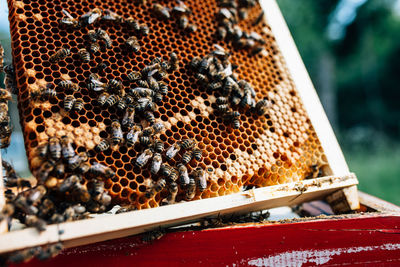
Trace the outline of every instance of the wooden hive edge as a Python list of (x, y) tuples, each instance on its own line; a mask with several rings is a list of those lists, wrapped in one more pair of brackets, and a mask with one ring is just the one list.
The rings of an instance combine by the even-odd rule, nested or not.
[(303, 62), (293, 39), (276, 1), (277, 0), (261, 0), (260, 4), (265, 13), (267, 21), (270, 26), (280, 50), (285, 60), (292, 79), (296, 87), (314, 129), (317, 135), (326, 156), (333, 175), (339, 176), (344, 175), (350, 172), (340, 147), (314, 87)]
[(185, 224), (205, 217), (214, 215), (237, 214), (283, 206), (294, 205), (306, 201), (323, 198), (337, 190), (359, 184), (355, 174), (351, 173), (343, 176), (330, 176), (293, 183), (260, 188), (224, 196), (165, 206), (153, 209), (147, 209), (77, 221), (63, 223), (56, 225), (49, 225), (45, 231), (38, 233), (36, 229), (31, 228), (15, 231), (0, 235), (0, 254), (21, 249), (58, 242), (62, 241), (66, 248), (118, 238), (137, 234), (162, 227), (168, 227)]

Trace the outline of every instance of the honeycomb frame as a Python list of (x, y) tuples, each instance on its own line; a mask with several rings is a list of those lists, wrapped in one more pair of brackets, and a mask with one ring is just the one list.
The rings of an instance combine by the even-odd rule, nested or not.
[[(266, 186), (299, 181), (306, 177), (312, 165), (329, 165), (318, 137), (314, 129), (271, 30), (266, 21), (255, 27), (248, 25), (260, 12), (260, 6), (253, 8), (249, 14), (249, 18), (239, 24), (243, 29), (256, 31), (266, 39), (267, 55), (257, 55), (250, 58), (248, 52), (244, 52), (215, 39), (214, 34), (216, 24), (209, 21), (217, 9), (214, 1), (184, 2), (193, 10), (192, 21), (198, 25), (198, 31), (189, 36), (176, 29), (176, 22), (162, 22), (151, 14), (151, 1), (143, 7), (130, 0), (124, 7), (111, 1), (96, 1), (90, 4), (85, 1), (72, 2), (52, 1), (24, 1), (8, 0), (13, 52), (19, 91), (18, 102), (25, 143), (31, 171), (35, 171), (41, 164), (35, 154), (35, 147), (47, 141), (49, 136), (66, 134), (72, 137), (77, 145), (76, 151), (84, 149), (92, 150), (107, 134), (114, 112), (103, 110), (96, 104), (97, 95), (87, 90), (84, 82), (99, 62), (106, 60), (110, 63), (106, 71), (106, 79), (123, 78), (129, 71), (142, 69), (155, 56), (167, 57), (168, 52), (175, 51), (180, 58), (179, 69), (166, 79), (171, 89), (164, 101), (155, 113), (156, 118), (164, 122), (168, 128), (160, 138), (170, 145), (184, 138), (195, 138), (204, 151), (202, 162), (190, 162), (189, 169), (200, 166), (207, 170), (212, 168), (205, 192), (197, 192), (194, 200), (239, 192), (243, 186)], [(215, 42), (232, 52), (231, 61), (240, 66), (236, 71), (240, 77), (247, 80), (256, 88), (257, 100), (267, 97), (273, 104), (266, 116), (258, 117), (245, 112), (241, 116), (242, 125), (236, 130), (226, 125), (215, 115), (212, 107), (215, 97), (206, 94), (186, 66), (193, 56), (203, 56), (210, 52)], [(83, 36), (90, 27), (73, 31), (60, 29), (57, 21), (63, 16), (61, 10), (66, 8), (75, 18), (96, 7), (108, 8), (124, 16), (131, 15), (142, 23), (149, 23), (151, 33), (138, 41), (143, 48), (136, 56), (121, 55), (121, 48), (116, 44), (104, 55), (97, 56), (88, 63), (80, 63), (76, 56), (68, 57), (57, 64), (49, 64), (48, 57), (63, 45), (68, 44), (73, 54), (84, 45)], [(106, 187), (116, 203), (130, 203), (139, 209), (157, 206), (166, 195), (165, 190), (148, 200), (143, 195), (151, 179), (149, 170), (137, 168), (132, 162), (140, 152), (122, 145), (118, 150), (108, 150), (91, 159), (111, 166), (118, 173), (115, 179), (106, 181)], [(65, 94), (57, 88), (57, 99), (37, 104), (29, 100), (30, 92), (49, 82), (55, 86), (63, 77), (79, 83), (81, 90), (73, 95), (84, 98), (85, 104), (85, 114), (63, 114), (62, 105)], [(122, 43), (128, 36), (120, 26), (111, 26), (106, 29), (115, 42)], [(182, 199), (182, 189), (177, 198)], [(124, 86), (130, 85), (124, 78)], [(170, 6), (167, 1), (159, 1)], [(194, 42), (202, 44), (197, 47)]]

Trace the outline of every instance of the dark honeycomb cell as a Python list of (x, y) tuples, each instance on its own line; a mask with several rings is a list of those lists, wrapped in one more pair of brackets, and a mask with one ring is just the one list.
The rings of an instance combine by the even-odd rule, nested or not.
[[(195, 199), (220, 196), (241, 191), (243, 186), (265, 186), (298, 181), (309, 175), (311, 164), (328, 165), (323, 150), (310, 122), (267, 22), (251, 27), (251, 23), (260, 12), (258, 5), (250, 10), (248, 18), (238, 24), (245, 30), (258, 32), (266, 41), (266, 53), (251, 57), (247, 51), (234, 49), (231, 44), (215, 39), (217, 1), (184, 1), (193, 13), (189, 20), (198, 26), (198, 31), (189, 35), (178, 29), (175, 21), (159, 21), (149, 11), (151, 3), (143, 4), (133, 1), (125, 1), (122, 6), (111, 0), (98, 1), (94, 4), (84, 0), (70, 1), (25, 1), (8, 0), (13, 51), (19, 90), (19, 106), (26, 147), (31, 170), (36, 170), (40, 165), (34, 149), (48, 140), (49, 136), (71, 135), (77, 148), (91, 150), (104, 138), (108, 138), (112, 119), (119, 116), (115, 109), (102, 109), (97, 102), (98, 93), (89, 91), (85, 86), (89, 73), (97, 73), (96, 65), (102, 61), (108, 65), (101, 77), (104, 83), (109, 79), (120, 79), (127, 88), (131, 83), (126, 79), (128, 72), (140, 70), (155, 57), (168, 58), (168, 52), (175, 51), (180, 59), (179, 68), (165, 79), (170, 89), (155, 113), (157, 120), (166, 122), (167, 130), (159, 138), (165, 142), (165, 148), (185, 138), (195, 138), (203, 152), (201, 162), (192, 161), (187, 165), (189, 172), (198, 166), (207, 170), (209, 179), (207, 189), (203, 192), (197, 191)], [(196, 81), (192, 72), (186, 67), (193, 57), (203, 57), (212, 51), (215, 42), (231, 52), (231, 61), (240, 67), (235, 71), (239, 79), (247, 79), (256, 90), (256, 100), (267, 98), (274, 104), (265, 117), (257, 117), (241, 109), (241, 127), (235, 130), (223, 123), (221, 118), (213, 114), (214, 96), (210, 96)], [(151, 177), (148, 167), (140, 168), (134, 165), (136, 158), (144, 149), (140, 146), (128, 147), (124, 145), (91, 155), (90, 162), (96, 161), (110, 166), (116, 173), (116, 177), (105, 181), (105, 187), (113, 198), (114, 203), (130, 202), (139, 209), (158, 206), (168, 194), (165, 189), (148, 200), (144, 195), (145, 190), (160, 176)], [(112, 10), (126, 18), (131, 16), (141, 23), (147, 23), (150, 28), (150, 35), (137, 38), (142, 48), (138, 53), (124, 53), (122, 42), (133, 33), (120, 24), (103, 22), (78, 29), (63, 29), (58, 24), (65, 8), (75, 19), (95, 7)], [(57, 88), (57, 98), (35, 104), (29, 98), (31, 92), (48, 83), (54, 86), (62, 79), (71, 79), (80, 85), (80, 92), (75, 92), (73, 96), (83, 98), (85, 105), (81, 113), (65, 112), (62, 106), (67, 93)], [(90, 63), (82, 63), (76, 53), (78, 49), (89, 45), (84, 37), (88, 30), (98, 28), (106, 29), (113, 41), (112, 47), (92, 56)], [(55, 64), (49, 63), (49, 56), (64, 45), (71, 49), (72, 55)], [(184, 199), (184, 189), (180, 188), (177, 200)], [(173, 7), (174, 1), (158, 1), (169, 7)], [(176, 164), (178, 160), (172, 159), (169, 164)]]

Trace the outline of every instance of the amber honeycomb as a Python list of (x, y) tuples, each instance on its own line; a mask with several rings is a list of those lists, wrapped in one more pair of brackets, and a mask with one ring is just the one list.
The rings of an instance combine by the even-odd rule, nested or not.
[[(32, 173), (42, 164), (36, 155), (35, 147), (48, 141), (49, 136), (61, 136), (67, 134), (73, 138), (77, 151), (90, 150), (104, 138), (108, 137), (112, 118), (123, 116), (113, 108), (103, 109), (95, 102), (98, 94), (85, 88), (86, 80), (90, 73), (95, 71), (97, 63), (105, 62), (108, 66), (102, 76), (108, 79), (121, 78), (126, 86), (130, 85), (125, 75), (133, 70), (139, 71), (155, 57), (167, 58), (171, 51), (177, 52), (180, 60), (179, 68), (166, 78), (171, 90), (154, 114), (157, 119), (165, 123), (167, 130), (160, 136), (166, 147), (185, 138), (195, 138), (203, 152), (203, 158), (199, 163), (192, 161), (188, 166), (189, 172), (198, 165), (209, 171), (208, 187), (204, 192), (197, 191), (195, 199), (215, 197), (238, 192), (245, 186), (266, 186), (298, 181), (308, 176), (312, 165), (327, 165), (327, 161), (320, 143), (312, 126), (269, 26), (264, 22), (252, 27), (251, 23), (258, 15), (261, 9), (258, 5), (250, 10), (248, 18), (238, 24), (246, 31), (255, 31), (263, 36), (267, 42), (265, 46), (266, 52), (250, 57), (248, 51), (234, 49), (231, 45), (215, 38), (217, 1), (184, 1), (193, 12), (189, 19), (198, 26), (198, 31), (192, 34), (183, 33), (176, 25), (176, 20), (162, 21), (153, 16), (151, 9), (152, 1), (142, 4), (132, 1), (83, 1), (8, 0), (13, 52), (19, 91), (18, 100), (27, 153)], [(240, 67), (235, 71), (240, 79), (247, 79), (257, 91), (256, 101), (266, 97), (273, 103), (267, 115), (260, 117), (242, 111), (240, 129), (234, 129), (224, 124), (221, 118), (215, 115), (212, 106), (216, 98), (206, 93), (196, 81), (193, 74), (187, 66), (193, 57), (202, 57), (212, 51), (215, 42), (232, 52), (231, 61)], [(140, 169), (133, 164), (140, 151), (123, 145), (116, 149), (97, 154), (90, 159), (110, 166), (116, 173), (115, 178), (106, 181), (106, 187), (116, 203), (131, 203), (138, 209), (158, 206), (168, 193), (166, 189), (150, 199), (144, 198), (144, 193), (152, 178), (148, 168)], [(150, 35), (138, 38), (142, 50), (136, 54), (124, 53), (120, 46), (129, 36), (129, 32), (123, 26), (107, 23), (74, 30), (61, 28), (58, 22), (64, 8), (76, 18), (96, 7), (112, 10), (126, 18), (131, 16), (141, 23), (147, 23), (150, 28)], [(30, 98), (30, 92), (47, 83), (58, 84), (62, 79), (69, 79), (80, 84), (81, 91), (74, 93), (75, 98), (82, 97), (85, 103), (83, 113), (64, 113), (62, 106), (65, 93), (57, 87), (57, 97), (49, 101), (34, 103)], [(105, 28), (113, 41), (112, 48), (93, 57), (89, 63), (82, 63), (76, 54), (79, 49), (88, 45), (84, 37), (88, 29)], [(49, 56), (65, 45), (69, 46), (73, 55), (55, 64), (49, 63)], [(173, 2), (157, 1), (172, 8)], [(184, 197), (180, 188), (177, 201)], [(179, 156), (169, 162), (174, 165)]]

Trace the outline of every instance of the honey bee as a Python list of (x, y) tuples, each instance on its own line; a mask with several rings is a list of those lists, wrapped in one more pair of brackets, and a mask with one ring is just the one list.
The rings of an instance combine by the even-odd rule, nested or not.
[(154, 77), (150, 76), (147, 79), (147, 84), (148, 82), (149, 88), (150, 88), (155, 91), (158, 91), (159, 89), (159, 85), (157, 81)]
[(90, 190), (89, 190), (93, 200), (98, 201), (101, 199), (101, 196), (104, 191), (104, 182), (102, 181), (95, 181), (93, 185)]
[(105, 106), (105, 104), (109, 96), (110, 95), (106, 92), (104, 92), (101, 94), (100, 95), (97, 100), (98, 102), (101, 106)]
[(109, 149), (110, 145), (108, 141), (105, 139), (103, 139), (100, 143), (95, 146), (95, 151), (99, 153), (104, 151), (108, 149)]
[(239, 122), (240, 113), (236, 111), (229, 111), (231, 112), (226, 112), (223, 117), (224, 121), (228, 123), (231, 123), (233, 128), (236, 129), (238, 129), (240, 126), (240, 120)]
[(189, 33), (192, 33), (197, 31), (197, 25), (193, 24), (189, 24), (185, 30)]
[(120, 97), (118, 95), (112, 94), (108, 96), (105, 102), (104, 106), (106, 106), (110, 107), (114, 105), (119, 101)]
[(46, 228), (46, 222), (42, 219), (41, 219), (34, 215), (27, 215), (26, 214), (24, 223), (29, 227), (35, 227), (37, 231), (41, 232), (45, 230)]
[(156, 174), (157, 174), (160, 169), (162, 161), (161, 154), (156, 152), (153, 157), (151, 165), (151, 170), (150, 168), (151, 173)]
[(104, 165), (97, 162), (94, 162), (91, 166), (89, 172), (96, 176), (104, 176), (104, 178), (111, 178), (115, 176), (115, 173), (111, 168), (107, 167)]
[(195, 76), (198, 81), (203, 84), (207, 84), (208, 82), (209, 81), (207, 76), (201, 73), (196, 73)]
[(94, 23), (101, 18), (102, 14), (102, 10), (98, 8), (95, 8), (90, 11), (82, 15), (79, 19), (82, 23), (82, 24), (86, 24), (89, 25)]
[(8, 112), (8, 104), (4, 102), (0, 102), (0, 125), (7, 125), (9, 123), (10, 119)]
[(10, 92), (5, 89), (1, 88), (0, 89), (0, 101), (5, 101), (12, 100), (12, 97)]
[(149, 189), (151, 190), (146, 191), (145, 195), (147, 198), (151, 198), (152, 197), (156, 194), (160, 192), (165, 188), (167, 184), (165, 179), (161, 178)]
[(49, 140), (49, 152), (51, 157), (55, 160), (59, 160), (61, 157), (61, 145), (59, 139), (56, 137), (50, 137)]
[(197, 70), (199, 68), (201, 60), (199, 57), (193, 57), (189, 65), (190, 65), (190, 66), (193, 70)]
[(40, 260), (46, 260), (52, 258), (56, 256), (62, 251), (63, 247), (64, 246), (60, 243), (56, 243), (58, 244), (50, 245), (45, 249), (41, 250), (37, 255), (37, 258)]
[(189, 177), (187, 169), (185, 165), (181, 163), (180, 163), (176, 166), (178, 167), (179, 177), (179, 181), (182, 186), (185, 186), (189, 184)]
[(82, 61), (82, 62), (86, 63), (90, 61), (90, 53), (85, 49), (87, 48), (83, 48), (79, 50), (78, 53), (79, 56)]
[(262, 10), (257, 17), (253, 22), (252, 25), (255, 26), (257, 25), (263, 20), (264, 16), (264, 11)]
[(84, 162), (80, 163), (80, 164), (77, 169), (77, 173), (83, 174), (89, 172), (91, 165), (87, 162)]
[(147, 81), (143, 80), (138, 80), (137, 83), (140, 87), (149, 88), (149, 85)]
[(168, 85), (165, 83), (161, 81), (158, 82), (159, 87), (159, 91), (162, 95), (166, 95), (168, 92)]
[(111, 141), (113, 145), (117, 145), (121, 143), (123, 140), (123, 133), (121, 127), (121, 126), (118, 120), (113, 120), (112, 125), (111, 123), (112, 134)]
[(149, 34), (150, 30), (148, 26), (145, 24), (140, 24), (140, 30), (139, 30), (141, 34), (145, 36)]
[(36, 187), (29, 190), (29, 194), (27, 198), (30, 204), (31, 203), (35, 205), (36, 203), (40, 202), (43, 197), (47, 192), (46, 188), (42, 185), (41, 185), (36, 186)]
[(153, 113), (154, 112), (149, 111), (145, 111), (144, 113), (144, 117), (146, 120), (147, 121), (151, 124), (154, 124), (155, 122), (155, 117)]
[(250, 54), (253, 56), (254, 56), (262, 52), (263, 50), (264, 52), (264, 47), (260, 46), (256, 46), (251, 50)]
[(86, 152), (81, 152), (76, 155), (72, 157), (67, 159), (68, 167), (72, 171), (77, 169), (80, 165), (83, 162), (87, 161), (88, 157)]
[(98, 91), (102, 91), (106, 89), (108, 85), (102, 82), (101, 82), (99, 77), (97, 74), (91, 73), (89, 76), (87, 87), (89, 90)]
[(103, 73), (107, 67), (107, 64), (104, 62), (100, 62), (96, 67), (96, 68), (99, 73)]
[(108, 83), (107, 85), (107, 89), (111, 92), (120, 95), (122, 94), (123, 86), (121, 82), (121, 81), (115, 79), (111, 79)]
[(167, 163), (162, 163), (160, 168), (161, 172), (162, 175), (166, 177), (169, 177), (171, 175), (172, 171), (172, 167)]
[(77, 175), (73, 175), (69, 176), (65, 179), (63, 181), (60, 185), (59, 190), (62, 193), (64, 193), (71, 189), (78, 183), (80, 183), (81, 179), (81, 177)]
[(192, 178), (191, 177), (185, 191), (185, 199), (187, 200), (191, 200), (195, 197), (196, 193), (196, 183), (194, 179)]
[(196, 144), (196, 141), (193, 139), (186, 139), (182, 141), (181, 140), (180, 147), (183, 149), (189, 149), (193, 148)]
[(168, 204), (172, 204), (175, 203), (176, 196), (178, 192), (178, 184), (175, 182), (171, 182), (168, 187), (168, 190), (170, 194), (169, 195), (167, 199), (168, 200)]
[(47, 99), (56, 97), (57, 93), (54, 89), (51, 88), (52, 85), (50, 83), (45, 86), (46, 87), (41, 87), (41, 88), (35, 91), (32, 91), (31, 94), (32, 99), (39, 99), (43, 101)]
[(192, 152), (192, 155), (195, 160), (200, 161), (202, 157), (202, 150), (198, 149), (200, 148), (195, 147)]
[(84, 106), (84, 102), (82, 98), (78, 98), (75, 100), (74, 107), (73, 105), (74, 111), (75, 109), (78, 113), (81, 112)]
[(101, 19), (107, 21), (112, 21), (116, 22), (121, 23), (124, 21), (123, 17), (112, 11), (108, 9), (105, 9), (103, 15)]
[(187, 28), (189, 24), (189, 20), (188, 20), (187, 16), (182, 16), (178, 18), (178, 25), (181, 29), (185, 29)]
[(249, 91), (245, 91), (245, 92), (239, 104), (240, 106), (244, 108), (250, 105), (252, 101), (251, 99), (251, 95)]
[(55, 175), (60, 178), (62, 178), (64, 176), (65, 172), (65, 166), (62, 162), (58, 162), (60, 163), (57, 163), (54, 169), (55, 169)]
[(95, 43), (93, 42), (97, 42), (98, 38), (98, 36), (95, 30), (89, 30), (87, 34), (87, 38), (90, 42)]
[(95, 54), (100, 51), (100, 47), (99, 43), (95, 42), (94, 42), (90, 44), (90, 49), (89, 49), (92, 54)]
[(142, 76), (141, 72), (137, 71), (134, 71), (130, 72), (127, 76), (128, 80), (132, 81), (136, 81), (141, 79), (142, 77)]
[(125, 42), (126, 45), (128, 49), (134, 52), (135, 53), (139, 52), (140, 48), (141, 48), (139, 43), (138, 42), (137, 38), (134, 36), (132, 36), (128, 38)]
[(209, 56), (207, 56), (202, 59), (201, 60), (199, 64), (198, 72), (202, 74), (206, 73), (206, 72), (209, 68), (213, 59), (213, 57)]
[(79, 91), (79, 87), (78, 84), (75, 83), (69, 80), (63, 80), (59, 82), (58, 85), (60, 87), (63, 89), (67, 89), (66, 90), (70, 89), (74, 91)]
[(140, 26), (138, 22), (134, 19), (130, 17), (131, 18), (126, 19), (125, 21), (128, 26), (129, 27), (135, 31), (138, 32), (140, 31)]
[(62, 11), (66, 17), (61, 18), (59, 22), (59, 24), (67, 27), (75, 28), (79, 28), (80, 26), (80, 24), (78, 20), (74, 18), (73, 17), (69, 12), (63, 9)]
[(163, 6), (159, 4), (153, 4), (153, 11), (157, 17), (161, 18), (162, 19), (170, 19), (171, 16), (169, 10), (170, 12), (169, 8)]
[(142, 239), (143, 242), (148, 243), (152, 243), (153, 241), (161, 239), (165, 234), (165, 231), (160, 228), (159, 230), (152, 231), (146, 232), (148, 233), (143, 234)]
[(163, 95), (159, 93), (155, 93), (154, 98), (153, 96), (153, 101), (156, 103), (162, 103), (163, 99)]
[(111, 48), (112, 44), (112, 43), (111, 39), (106, 31), (102, 29), (96, 29), (96, 31), (97, 39), (102, 40), (105, 44), (106, 48)]
[(217, 91), (219, 89), (223, 87), (223, 86), (222, 82), (213, 82), (208, 84), (208, 88), (213, 91)]
[(133, 126), (131, 130), (127, 133), (126, 139), (128, 147), (129, 146), (134, 146), (139, 140), (139, 136), (141, 132), (141, 128), (138, 126)]
[(147, 164), (147, 163), (152, 156), (153, 156), (153, 151), (152, 153), (150, 149), (146, 149), (141, 155), (140, 154), (136, 160), (136, 164), (138, 167), (142, 167)]
[(200, 191), (204, 191), (205, 190), (207, 186), (207, 182), (206, 173), (201, 167), (197, 167), (195, 170), (193, 175), (194, 179), (198, 181), (198, 186)]
[(140, 136), (139, 139), (140, 144), (146, 147), (150, 146), (152, 144), (152, 140), (151, 137), (145, 136)]
[(154, 96), (155, 92), (152, 90), (148, 88), (140, 87), (136, 87), (132, 89), (131, 88), (130, 93), (133, 95), (138, 95), (142, 97), (146, 97), (150, 96), (150, 97)]
[(187, 164), (191, 161), (192, 157), (192, 151), (189, 150), (185, 152), (182, 156), (182, 164), (186, 165)]
[(12, 128), (10, 124), (5, 126), (4, 126), (0, 128), (0, 149), (2, 149), (6, 148), (10, 145), (11, 139)]
[(54, 210), (55, 206), (53, 202), (50, 199), (46, 198), (41, 202), (39, 209), (39, 217), (43, 218), (44, 217), (50, 215), (50, 213)]
[(219, 105), (226, 104), (228, 103), (228, 99), (225, 97), (221, 97), (223, 96), (219, 97), (216, 99), (216, 103)]
[(19, 251), (14, 253), (9, 256), (8, 260), (13, 263), (18, 263), (27, 262), (29, 261), (37, 255), (41, 251), (41, 247), (33, 247), (35, 248), (30, 248)]
[(133, 127), (134, 123), (135, 109), (132, 107), (128, 107), (126, 110), (125, 114), (122, 120), (122, 126), (128, 128), (129, 128)]
[(171, 168), (171, 172), (169, 176), (167, 177), (169, 181), (175, 181), (177, 180), (179, 176), (179, 172), (174, 168)]
[(135, 110), (139, 112), (143, 112), (147, 110), (153, 110), (155, 109), (155, 105), (150, 97), (142, 97), (144, 98), (140, 98), (136, 101)]
[(258, 101), (255, 108), (258, 115), (261, 116), (265, 114), (270, 106), (270, 102), (265, 99), (261, 99), (263, 100)]
[(53, 161), (45, 161), (41, 166), (38, 171), (38, 175), (37, 176), (39, 181), (42, 182), (46, 181), (50, 173), (51, 172), (52, 172), (55, 166)]
[(158, 153), (162, 153), (164, 149), (164, 144), (160, 139), (156, 139), (153, 144), (154, 151)]
[(180, 151), (181, 147), (182, 146), (177, 143), (175, 143), (166, 150), (166, 158), (169, 160), (176, 156), (176, 154)]
[(18, 176), (12, 165), (9, 162), (2, 160), (2, 165), (5, 171), (4, 182), (7, 187), (30, 188), (31, 188), (31, 184), (29, 181), (22, 178)]
[(58, 50), (51, 56), (50, 56), (49, 60), (51, 63), (55, 63), (70, 55), (71, 52), (70, 49), (66, 48), (62, 48)]
[(62, 149), (61, 150), (62, 156), (63, 158), (68, 159), (74, 156), (75, 156), (75, 152), (72, 145), (71, 139), (67, 136), (62, 136), (60, 141)]
[[(18, 94), (18, 90), (16, 82), (15, 72), (13, 66), (10, 64), (4, 66), (3, 70), (5, 74), (4, 79), (4, 83), (6, 90), (1, 89), (0, 91), (4, 91), (13, 93), (14, 94)], [(2, 99), (6, 99), (3, 97), (8, 96), (3, 93), (2, 92), (1, 96)]]

